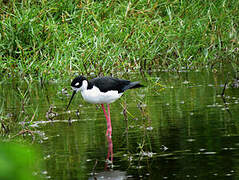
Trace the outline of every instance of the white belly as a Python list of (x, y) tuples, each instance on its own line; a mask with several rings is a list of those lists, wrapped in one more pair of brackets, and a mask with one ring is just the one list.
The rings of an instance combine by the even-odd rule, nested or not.
[(94, 104), (109, 104), (113, 102), (121, 97), (123, 93), (118, 93), (118, 91), (110, 91), (103, 93), (105, 92), (100, 92), (98, 88), (97, 87), (93, 87), (92, 89), (81, 91), (82, 96), (85, 101)]

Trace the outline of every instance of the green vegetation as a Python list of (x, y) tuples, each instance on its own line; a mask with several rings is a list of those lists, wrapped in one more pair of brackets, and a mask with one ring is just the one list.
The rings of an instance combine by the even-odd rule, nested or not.
[[(0, 179), (33, 179), (44, 175), (49, 177), (47, 173), (53, 177), (66, 177), (70, 174), (78, 173), (75, 177), (89, 176), (89, 171), (94, 165), (96, 156), (102, 164), (105, 154), (101, 148), (105, 138), (104, 134), (105, 122), (101, 119), (102, 113), (86, 106), (80, 99), (73, 102), (74, 110), (70, 112), (64, 112), (69, 99), (69, 83), (40, 83), (31, 81), (37, 79), (41, 81), (53, 79), (61, 80), (76, 73), (85, 74), (114, 74), (132, 71), (145, 71), (157, 69), (175, 70), (208, 68), (213, 69), (220, 69), (226, 64), (230, 64), (234, 72), (226, 75), (209, 74), (178, 75), (174, 73), (159, 73), (153, 77), (145, 76), (148, 81), (148, 89), (143, 92), (129, 92), (127, 96), (128, 100), (122, 101), (122, 109), (119, 103), (112, 104), (114, 110), (111, 115), (114, 119), (114, 138), (115, 158), (120, 160), (131, 171), (143, 167), (157, 167), (164, 167), (171, 163), (164, 163), (161, 158), (152, 165), (149, 159), (156, 155), (160, 157), (169, 156), (182, 150), (192, 149), (192, 160), (200, 156), (197, 150), (219, 151), (219, 158), (207, 164), (217, 167), (218, 173), (227, 165), (220, 162), (221, 153), (227, 152), (224, 147), (238, 148), (238, 142), (227, 140), (233, 144), (222, 144), (225, 138), (232, 138), (238, 134), (236, 130), (239, 125), (234, 117), (239, 100), (236, 93), (232, 90), (226, 90), (226, 84), (236, 87), (239, 83), (239, 64), (238, 60), (239, 52), (238, 26), (239, 22), (239, 0), (230, 0), (205, 1), (199, 0), (134, 0), (130, 1), (110, 0), (106, 1), (92, 0), (63, 0), (59, 1), (55, 0), (0, 0), (0, 86), (0, 141)], [(30, 147), (9, 143), (18, 140), (22, 142), (42, 143), (43, 153), (47, 171), (36, 172), (35, 160), (40, 159)], [(181, 165), (192, 161), (192, 167), (197, 167), (187, 154), (180, 156), (173, 156)], [(196, 146), (192, 142), (188, 143), (194, 136), (198, 137)], [(164, 90), (160, 89), (162, 83), (168, 85)], [(163, 152), (164, 148), (169, 148), (171, 153)], [(218, 94), (225, 94), (225, 98), (221, 99)], [(212, 166), (206, 166), (205, 172)], [(123, 108), (123, 115), (118, 114)], [(223, 93), (221, 85), (225, 84)], [(230, 76), (235, 76), (232, 82)], [(36, 177), (31, 177), (34, 171)], [(125, 122), (121, 122), (124, 115)], [(72, 123), (78, 123), (72, 127)]]
[(0, 143), (0, 179), (9, 180), (17, 179), (20, 180), (35, 180), (39, 178), (37, 176), (33, 177), (33, 171), (36, 171), (39, 166), (39, 162), (37, 159), (39, 158), (36, 153), (36, 151), (32, 148), (25, 146), (27, 145), (22, 145), (14, 143)]
[(30, 0), (20, 1), (3, 0), (0, 6), (0, 73), (7, 76), (28, 76), (43, 79), (55, 78), (79, 73), (88, 74), (92, 72), (98, 74), (103, 72), (107, 74), (120, 72), (156, 69), (183, 69), (218, 68), (225, 63), (231, 63), (236, 64), (239, 56), (238, 46), (239, 0), (226, 0), (210, 1), (194, 0), (186, 1), (172, 0), (150, 1), (146, 0), (122, 1), (115, 0), (105, 1), (99, 1), (87, 0), (83, 1), (55, 0), (47, 1), (43, 0), (39, 1)]

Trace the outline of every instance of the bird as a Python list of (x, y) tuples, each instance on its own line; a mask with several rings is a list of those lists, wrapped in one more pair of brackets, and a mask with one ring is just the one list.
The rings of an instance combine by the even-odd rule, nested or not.
[[(144, 87), (139, 81), (136, 81), (132, 82), (128, 80), (120, 79), (109, 76), (105, 76), (94, 78), (90, 80), (89, 80), (85, 77), (83, 75), (79, 75), (73, 79), (71, 83), (71, 87), (73, 91), (72, 95), (66, 109), (67, 111), (76, 93), (80, 91), (83, 98), (86, 102), (93, 104), (101, 104), (102, 109), (104, 113), (107, 123), (107, 127), (106, 136), (107, 136), (111, 137), (112, 131), (110, 112), (110, 105), (108, 104), (112, 103), (121, 97), (125, 91), (129, 89), (133, 89), (137, 88)], [(103, 104), (107, 104), (107, 113)]]

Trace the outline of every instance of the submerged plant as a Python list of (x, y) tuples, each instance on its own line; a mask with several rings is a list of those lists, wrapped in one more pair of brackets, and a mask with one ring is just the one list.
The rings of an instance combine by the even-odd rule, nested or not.
[(8, 118), (3, 114), (3, 107), (4, 105), (3, 102), (0, 110), (0, 123), (1, 121), (0, 128), (0, 133), (4, 135), (9, 133), (10, 130), (9, 127), (8, 123), (4, 122), (6, 121), (4, 120)]

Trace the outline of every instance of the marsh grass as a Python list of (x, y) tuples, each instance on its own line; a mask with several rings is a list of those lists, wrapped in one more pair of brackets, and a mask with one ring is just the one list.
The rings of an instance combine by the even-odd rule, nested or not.
[(119, 1), (115, 0), (103, 1), (70, 1), (66, 0), (60, 1), (53, 0), (49, 1), (10, 1), (0, 1), (0, 73), (7, 76), (28, 76), (42, 80), (71, 75), (75, 73), (90, 74), (112, 74), (120, 72), (159, 69), (182, 69), (221, 68), (224, 63), (232, 63), (237, 64), (238, 56), (238, 47), (239, 1), (235, 0), (201, 1), (196, 0), (188, 1), (148, 1), (144, 0), (132, 1)]
[[(1, 140), (15, 139), (22, 135), (24, 137), (30, 137), (31, 140), (35, 140), (35, 128), (31, 126), (35, 120), (39, 117), (39, 112), (38, 105), (33, 107), (31, 102), (32, 96), (36, 90), (33, 85), (33, 83), (26, 78), (25, 78), (15, 84), (12, 81), (11, 84), (14, 85), (10, 87), (13, 88), (9, 91), (10, 85), (8, 88), (4, 87), (1, 92), (1, 96), (3, 101), (0, 107), (0, 132)], [(6, 82), (3, 86), (8, 84)]]

